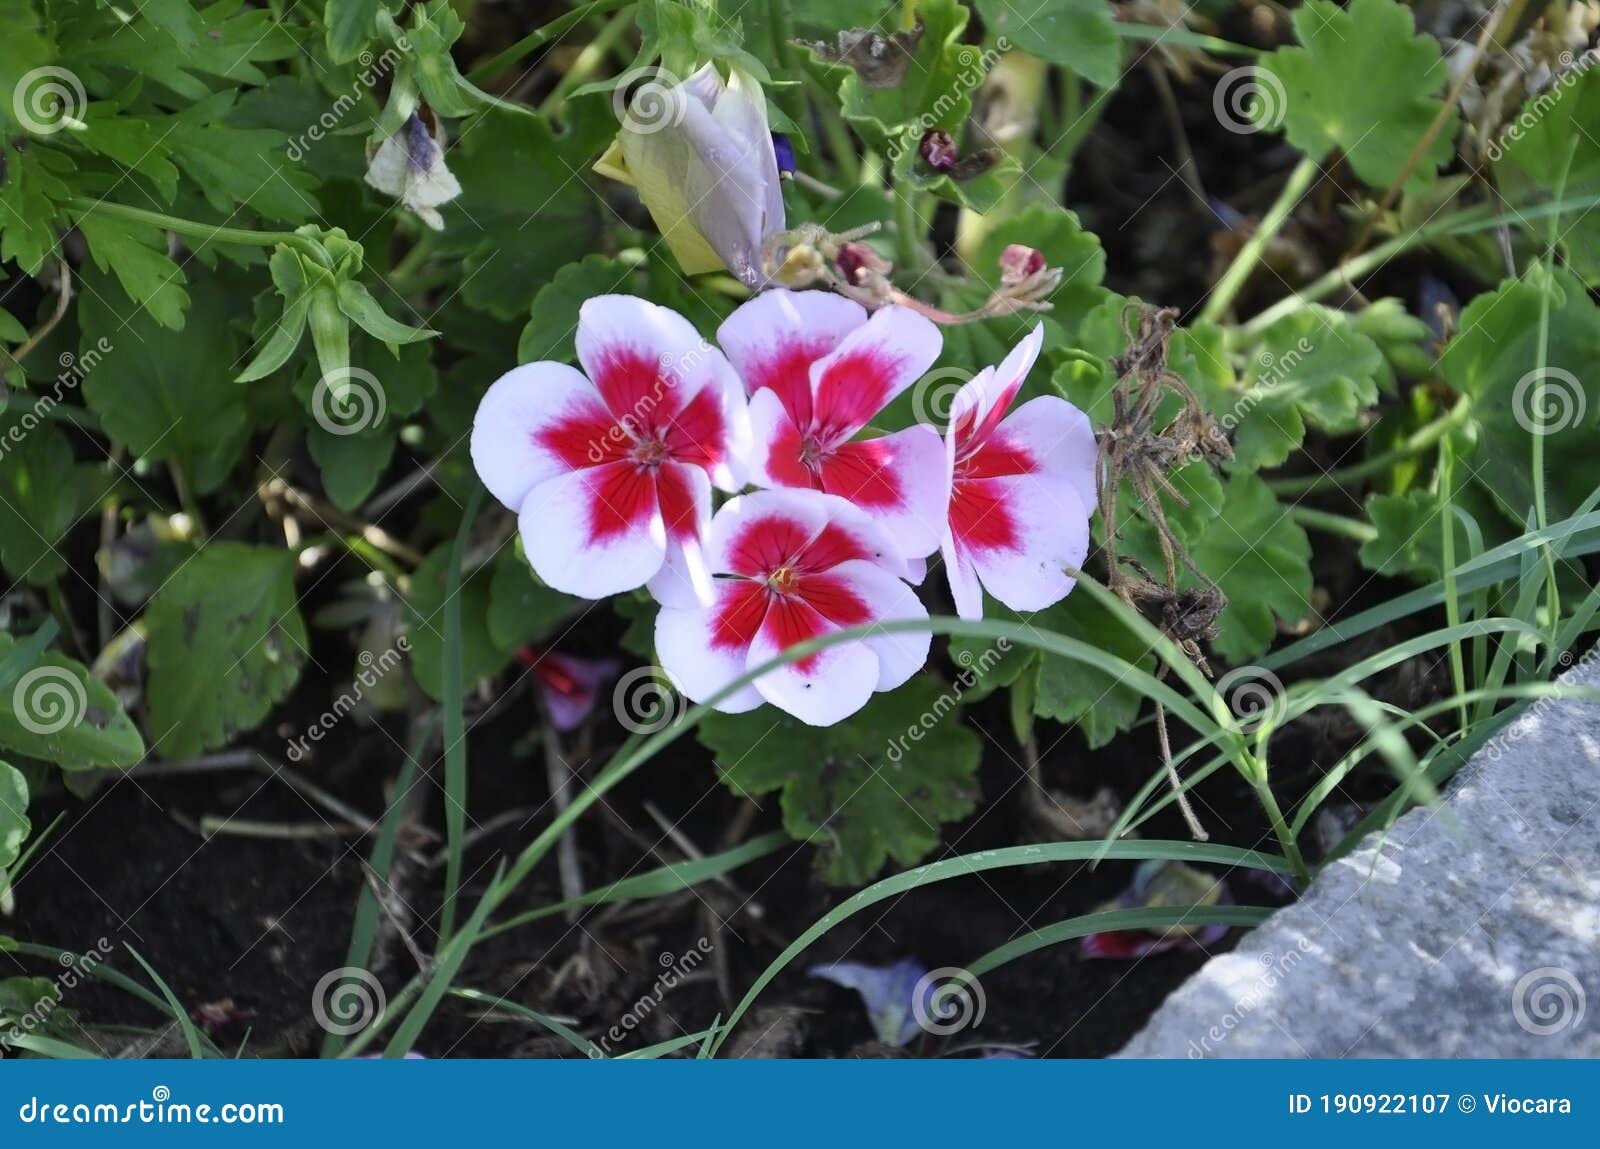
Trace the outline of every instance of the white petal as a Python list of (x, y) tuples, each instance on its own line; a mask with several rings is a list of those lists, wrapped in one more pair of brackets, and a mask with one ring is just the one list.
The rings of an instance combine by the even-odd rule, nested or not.
[(967, 551), (985, 590), (1008, 608), (1022, 612), (1042, 610), (1063, 598), (1073, 589), (1076, 580), (1064, 573), (1063, 567), (1081, 568), (1088, 551), (1090, 534), (1088, 514), (1071, 485), (1054, 484), (1042, 476), (1025, 475), (989, 480), (1003, 492), (1002, 497), (1018, 533), (1017, 546)]
[(599, 395), (588, 379), (567, 365), (551, 362), (539, 362), (516, 367), (496, 381), (484, 396), (475, 415), (470, 444), (475, 469), (490, 492), (505, 505), (517, 511), (532, 487), (581, 465), (592, 464), (583, 432), (573, 439), (575, 454), (567, 460), (538, 441), (538, 434), (566, 424), (589, 427), (602, 438), (595, 448), (597, 454), (607, 445), (606, 434), (613, 422)]
[[(928, 611), (912, 589), (904, 582), (872, 563), (852, 560), (833, 569), (832, 574), (845, 582), (870, 611), (874, 623), (883, 623), (927, 620)], [(878, 656), (879, 672), (876, 689), (880, 691), (891, 690), (907, 681), (926, 664), (931, 644), (931, 630), (901, 631), (872, 636), (862, 641)]]
[[(742, 304), (718, 327), (717, 340), (752, 396), (762, 387), (774, 385), (784, 373), (778, 369), (797, 359), (818, 360), (833, 351), (848, 333), (867, 322), (867, 311), (860, 304), (827, 290), (797, 292), (776, 288), (762, 293)], [(810, 394), (809, 363), (799, 373), (798, 384)]]
[[(757, 690), (768, 701), (812, 726), (830, 726), (858, 711), (876, 690), (880, 672), (877, 655), (864, 643), (855, 641), (833, 646), (800, 661), (787, 663), (762, 675), (755, 683)], [(781, 653), (771, 624), (762, 627), (751, 644), (747, 665), (752, 671)], [(821, 635), (839, 630), (801, 603), (788, 608), (814, 616), (805, 622)]]
[[(655, 646), (663, 670), (676, 688), (692, 701), (704, 702), (746, 672), (746, 650), (714, 645), (711, 638), (715, 606), (684, 609), (665, 607), (658, 613), (655, 625)], [(765, 700), (753, 686), (747, 685), (728, 698), (718, 703), (716, 709), (729, 713), (745, 712), (758, 706)], [(718, 588), (730, 585), (725, 580)]]
[(810, 367), (817, 422), (848, 436), (860, 430), (887, 404), (909, 386), (936, 361), (942, 348), (942, 335), (933, 321), (905, 308), (892, 305), (878, 309), (867, 323), (851, 332), (832, 353)]
[(1070, 485), (1078, 495), (1080, 503), (1092, 513), (1097, 506), (1096, 473), (1098, 449), (1092, 425), (1087, 415), (1065, 399), (1054, 396), (1041, 396), (1023, 404), (1001, 422), (997, 434), (1008, 441), (1015, 441), (1025, 448), (1038, 464), (1037, 473), (1051, 483)]
[(541, 484), (528, 493), (519, 513), (519, 527), (530, 564), (544, 582), (556, 590), (594, 600), (642, 586), (660, 571), (666, 550), (665, 529), (658, 504), (654, 504), (654, 478), (646, 476), (638, 481), (649, 484), (652, 504), (631, 528), (604, 538), (595, 538), (594, 524), (616, 500), (606, 498), (606, 486), (634, 468), (629, 463), (618, 463), (562, 474)]
[(949, 425), (960, 432), (964, 441), (974, 430), (991, 428), (1002, 419), (1037, 359), (1042, 348), (1044, 329), (1041, 321), (1007, 355), (998, 367), (982, 371), (961, 390), (952, 406)]
[(741, 461), (746, 481), (754, 486), (775, 487), (780, 485), (769, 473), (769, 464), (774, 446), (797, 440), (799, 434), (777, 394), (771, 390), (763, 389), (755, 393), (747, 403), (748, 436)]
[(955, 608), (959, 617), (966, 620), (980, 620), (983, 616), (983, 594), (976, 570), (969, 559), (947, 538), (940, 548)]

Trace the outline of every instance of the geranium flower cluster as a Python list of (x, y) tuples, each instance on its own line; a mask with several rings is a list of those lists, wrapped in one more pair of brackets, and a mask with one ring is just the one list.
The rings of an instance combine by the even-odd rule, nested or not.
[[(981, 618), (984, 591), (1014, 611), (1037, 611), (1065, 597), (1087, 552), (1095, 489), (1095, 439), (1086, 415), (1061, 397), (1043, 396), (1011, 409), (1042, 347), (1042, 326), (958, 390), (944, 433), (924, 424), (881, 436), (867, 430), (882, 410), (933, 366), (943, 346), (938, 326), (910, 310), (890, 305), (873, 313), (834, 293), (771, 290), (740, 306), (720, 327), (714, 347), (672, 310), (629, 296), (592, 297), (581, 307), (575, 348), (582, 371), (553, 361), (515, 367), (490, 387), (476, 414), (470, 452), (489, 492), (517, 513), (525, 552), (537, 576), (559, 591), (594, 599), (645, 586), (661, 605), (654, 634), (662, 670), (688, 698), (703, 702), (789, 647), (848, 628), (869, 627), (866, 637), (825, 647), (780, 666), (717, 702), (717, 709), (738, 713), (769, 702), (813, 725), (834, 724), (919, 671), (929, 655), (929, 633), (869, 628), (929, 617), (915, 591), (937, 551), (962, 618)], [(713, 487), (735, 495), (713, 513)]]

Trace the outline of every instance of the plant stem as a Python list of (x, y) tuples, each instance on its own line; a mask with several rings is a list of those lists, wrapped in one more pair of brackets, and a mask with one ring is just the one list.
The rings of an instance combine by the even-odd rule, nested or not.
[[(1453, 488), (1454, 478), (1454, 450), (1447, 440), (1440, 450), (1438, 464), (1438, 484), (1441, 507), (1442, 533), (1441, 562), (1445, 587), (1445, 604), (1447, 626), (1457, 627), (1461, 620), (1460, 601), (1456, 577)], [(1452, 639), (1449, 650), (1452, 678), (1458, 700), (1458, 719), (1462, 733), (1467, 730), (1469, 719), (1464, 697), (1466, 690), (1464, 662), (1459, 639)]]
[(1283, 188), (1248, 240), (1213, 289), (1200, 315), (1201, 322), (1216, 322), (1228, 309), (1254, 269), (1264, 251), (1285, 224), (1293, 210), (1317, 178), (1321, 171), (1317, 159), (1307, 156), (1302, 159), (1291, 172)]
[(281, 244), (300, 248), (321, 262), (325, 260), (321, 246), (309, 237), (290, 232), (276, 232), (212, 225), (108, 201), (98, 201), (75, 197), (67, 201), (68, 210), (83, 214), (95, 212), (168, 230), (178, 235), (201, 240), (206, 243), (215, 242), (258, 247), (275, 247)]
[(1378, 530), (1370, 524), (1343, 516), (1296, 505), (1289, 510), (1292, 519), (1303, 526), (1363, 543), (1378, 538)]
[(900, 26), (902, 30), (909, 31), (913, 29), (917, 21), (917, 0), (902, 0)]
[(569, 94), (588, 80), (601, 65), (611, 50), (634, 24), (631, 10), (624, 9), (615, 13), (578, 55), (569, 68), (538, 108), (538, 114), (548, 117), (559, 112)]
[(1258, 798), (1267, 815), (1286, 858), (1303, 887), (1311, 882), (1311, 875), (1296, 840), (1285, 819), (1280, 807), (1267, 779), (1265, 766), (1262, 762), (1259, 780), (1253, 785)]
[(509, 66), (593, 16), (602, 14), (634, 2), (634, 0), (592, 0), (592, 2), (552, 20), (469, 72), (467, 78), (473, 85), (481, 85), (494, 78)]
[(915, 206), (913, 188), (898, 185), (894, 192), (894, 218), (896, 238), (896, 261), (899, 271), (920, 274), (922, 262), (920, 246), (920, 225)]
[(460, 592), (463, 575), (462, 562), (468, 537), (483, 503), (485, 489), (475, 484), (450, 551), (443, 625), (444, 632), (442, 670), (442, 722), (445, 762), (445, 815), (447, 847), (445, 887), (439, 930), (440, 951), (453, 934), (463, 859), (468, 779), (464, 707), (466, 684), (463, 679)]
[(1413, 433), (1399, 446), (1346, 468), (1311, 476), (1298, 476), (1268, 480), (1270, 487), (1278, 494), (1294, 495), (1336, 486), (1379, 473), (1389, 467), (1421, 453), (1444, 439), (1450, 431), (1466, 422), (1471, 406), (1468, 397), (1462, 397), (1448, 413), (1435, 419)]

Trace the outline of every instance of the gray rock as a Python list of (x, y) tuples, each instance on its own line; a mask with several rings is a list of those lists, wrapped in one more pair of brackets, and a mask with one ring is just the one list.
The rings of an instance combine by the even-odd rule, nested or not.
[[(1415, 810), (1320, 875), (1303, 898), (1245, 937), (1234, 951), (1214, 958), (1168, 999), (1119, 1057), (1600, 1057), (1600, 704), (1543, 699), (1482, 749), (1453, 781), (1440, 808)], [(1600, 652), (1562, 678), (1574, 684), (1600, 685)]]

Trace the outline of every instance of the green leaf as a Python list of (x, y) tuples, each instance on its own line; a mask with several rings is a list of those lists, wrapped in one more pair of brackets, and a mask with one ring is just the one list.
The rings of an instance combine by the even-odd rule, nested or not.
[(0, 564), (14, 578), (42, 588), (64, 574), (68, 566), (61, 550), (66, 534), (109, 486), (95, 465), (75, 462), (70, 442), (58, 428), (47, 423), (28, 429), (10, 415), (0, 415)]
[(602, 255), (590, 255), (580, 261), (561, 268), (533, 299), (530, 318), (519, 338), (517, 356), (520, 363), (548, 360), (571, 362), (576, 360), (575, 339), (579, 309), (585, 300), (597, 295), (627, 291), (632, 275), (633, 266)]
[(29, 793), (25, 777), (8, 763), (0, 759), (0, 875), (15, 862), (31, 830), (31, 825), (27, 816)]
[(376, 15), (382, 0), (327, 0), (324, 16), (329, 54), (334, 63), (343, 64), (355, 59), (361, 50), (374, 35)]
[(197, 186), (213, 208), (230, 216), (243, 208), (269, 219), (298, 224), (319, 219), (321, 210), (315, 195), (318, 181), (304, 166), (294, 162), (286, 152), (284, 134), (270, 129), (242, 129), (219, 122), (233, 104), (233, 92), (196, 105), (181, 115), (182, 124), (167, 139), (174, 161)]
[[(144, 756), (144, 742), (108, 686), (91, 676), (82, 664), (53, 650), (41, 654), (35, 663), (0, 691), (0, 747), (71, 770), (132, 766)], [(4, 662), (16, 643), (14, 637), (0, 632), (0, 662)]]
[(319, 469), (325, 491), (336, 506), (347, 511), (354, 510), (372, 493), (392, 458), (397, 436), (392, 427), (341, 435), (330, 431), (321, 423), (315, 423), (307, 429), (307, 446)]
[(264, 378), (284, 365), (297, 349), (307, 325), (310, 297), (303, 268), (297, 255), (287, 247), (280, 245), (268, 260), (276, 294), (283, 300), (281, 315), (274, 325), (270, 336), (259, 344), (255, 357), (235, 381), (242, 383), (251, 382)]
[(901, 83), (891, 87), (870, 87), (853, 71), (847, 71), (839, 89), (841, 111), (873, 147), (896, 159), (907, 149), (914, 153), (925, 131), (937, 127), (959, 134), (970, 113), (972, 92), (981, 84), (984, 72), (980, 50), (960, 42), (971, 13), (955, 0), (921, 0), (916, 12), (925, 29)]
[[(1342, 150), (1359, 177), (1373, 187), (1387, 187), (1399, 179), (1406, 162), (1443, 105), (1439, 95), (1449, 75), (1438, 44), (1431, 36), (1417, 36), (1411, 10), (1395, 0), (1353, 0), (1346, 10), (1327, 0), (1307, 0), (1291, 17), (1300, 46), (1282, 48), (1262, 59), (1267, 87), (1274, 78), (1283, 88), (1257, 104), (1264, 126), (1275, 127), (1279, 115), (1288, 140), (1308, 156), (1320, 160), (1336, 149)], [(1453, 111), (1406, 182), (1409, 187), (1430, 181), (1453, 154), (1459, 119)]]
[(855, 716), (820, 730), (767, 706), (742, 715), (712, 714), (699, 725), (700, 740), (715, 754), (723, 780), (737, 794), (780, 792), (785, 827), (795, 838), (816, 840), (823, 878), (835, 884), (860, 884), (874, 877), (890, 859), (907, 866), (920, 860), (938, 844), (940, 823), (963, 818), (974, 809), (981, 744), (979, 736), (959, 723), (959, 709), (930, 678), (918, 676), (892, 692), (877, 695)]
[(177, 191), (179, 170), (169, 161), (165, 138), (170, 129), (159, 127), (155, 122), (123, 112), (115, 102), (98, 102), (87, 106), (82, 115), (86, 128), (73, 134), (74, 141), (149, 179), (158, 190), (165, 202), (170, 204)]
[(187, 281), (184, 271), (168, 257), (166, 234), (157, 228), (98, 216), (91, 210), (73, 214), (73, 221), (86, 241), (96, 266), (102, 270), (111, 270), (128, 296), (143, 307), (163, 326), (176, 330), (184, 326), (184, 313), (189, 304), (189, 295), (183, 288)]
[[(1108, 744), (1116, 735), (1132, 727), (1143, 705), (1144, 696), (1100, 669), (1049, 655), (1041, 656), (1034, 703), (1035, 714), (1080, 728), (1091, 750)], [(1156, 661), (1140, 638), (1087, 595), (1074, 593), (1060, 603), (1027, 619), (1030, 625), (1092, 644), (1150, 672)]]
[[(0, 259), (15, 260), (26, 274), (35, 276), (57, 246), (56, 226), (65, 220), (59, 203), (69, 196), (70, 190), (64, 180), (75, 169), (72, 160), (45, 147), (32, 147), (22, 153), (6, 143), (0, 150), (6, 175), (0, 183)], [(10, 103), (0, 98), (0, 105)]]
[(490, 586), (487, 625), (491, 640), (500, 651), (511, 652), (524, 645), (544, 638), (569, 617), (585, 607), (583, 601), (547, 587), (538, 581), (521, 553), (520, 545), (505, 547), (496, 559)]
[(92, 281), (77, 302), (82, 335), (80, 363), (98, 352), (100, 361), (84, 375), (83, 392), (88, 405), (100, 418), (106, 433), (140, 458), (177, 461), (197, 493), (207, 493), (221, 484), (243, 451), (250, 424), (241, 389), (229, 381), (241, 349), (231, 329), (227, 280), (206, 278), (190, 310), (189, 321), (181, 336), (162, 330), (151, 316), (138, 311), (125, 319), (109, 307), (103, 283), (98, 289)]
[[(1255, 475), (1241, 473), (1229, 477), (1211, 526), (1188, 539), (1190, 552), (1199, 568), (1216, 580), (1229, 602), (1219, 618), (1219, 632), (1213, 646), (1224, 658), (1236, 664), (1249, 661), (1270, 646), (1277, 632), (1275, 617), (1292, 623), (1309, 612), (1312, 587), (1310, 543), (1303, 529), (1293, 521), (1287, 508), (1280, 504), (1266, 483)], [(1187, 585), (1195, 585), (1193, 578), (1182, 580)]]
[[(29, 90), (23, 87), (24, 76), (56, 61), (58, 53), (50, 31), (42, 20), (35, 0), (13, 0), (7, 7), (5, 34), (0, 39), (0, 103), (0, 139), (10, 139), (25, 132), (19, 113), (29, 107)], [(0, 227), (5, 223), (4, 213), (0, 211)]]
[(338, 284), (338, 304), (341, 311), (364, 331), (389, 346), (391, 351), (398, 355), (398, 346), (423, 341), (434, 337), (439, 333), (423, 328), (410, 326), (389, 316), (364, 285), (358, 281), (348, 280)]
[[(1600, 120), (1600, 71), (1591, 55), (1537, 96), (1519, 119), (1505, 128), (1497, 146), (1503, 146), (1505, 162), (1496, 169), (1505, 174), (1507, 194), (1516, 195), (1525, 183), (1551, 195), (1561, 186), (1566, 196), (1585, 196), (1600, 193), (1600, 141), (1596, 140), (1593, 128)], [(1574, 270), (1592, 287), (1600, 285), (1600, 216), (1592, 209), (1562, 218), (1560, 244)], [(1532, 226), (1541, 240), (1545, 239), (1544, 220)], [(1525, 127), (1523, 120), (1532, 117), (1533, 123)]]
[[(1534, 503), (1530, 436), (1535, 428), (1543, 430), (1549, 517), (1552, 521), (1572, 515), (1595, 486), (1594, 436), (1600, 425), (1600, 403), (1595, 400), (1592, 379), (1600, 353), (1600, 312), (1579, 279), (1559, 267), (1549, 282), (1540, 270), (1475, 298), (1461, 313), (1459, 333), (1444, 350), (1439, 366), (1447, 382), (1473, 398), (1472, 416), (1480, 428), (1478, 451), (1469, 470), (1519, 527)], [(1544, 410), (1540, 411), (1539, 342), (1541, 304), (1547, 290), (1551, 293), (1547, 350), (1543, 380)]]
[(152, 748), (168, 759), (188, 758), (227, 742), (236, 733), (257, 727), (294, 686), (307, 651), (307, 634), (297, 603), (294, 580), (296, 555), (283, 549), (213, 541), (183, 567), (157, 592), (146, 612), (149, 726), (156, 739)]
[(997, 38), (1002, 50), (1018, 49), (1069, 69), (1102, 88), (1116, 87), (1121, 73), (1120, 43), (1110, 5), (1101, 0), (975, 0), (988, 34)]
[[(1377, 537), (1362, 544), (1359, 554), (1362, 564), (1377, 573), (1388, 576), (1412, 575), (1428, 582), (1441, 577), (1443, 567), (1442, 506), (1436, 493), (1415, 488), (1402, 495), (1373, 495), (1366, 503), (1366, 514), (1378, 532)], [(1471, 553), (1465, 525), (1456, 520), (1456, 555)]]
[(1250, 358), (1239, 389), (1230, 394), (1209, 396), (1207, 405), (1224, 430), (1231, 433), (1235, 455), (1234, 468), (1251, 471), (1278, 466), (1303, 443), (1308, 424), (1331, 433), (1346, 433), (1358, 429), (1362, 415), (1378, 401), (1377, 377), (1384, 365), (1383, 353), (1371, 339), (1355, 330), (1342, 314), (1313, 306), (1281, 319), (1263, 334), (1260, 346)]

